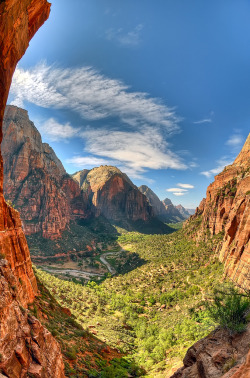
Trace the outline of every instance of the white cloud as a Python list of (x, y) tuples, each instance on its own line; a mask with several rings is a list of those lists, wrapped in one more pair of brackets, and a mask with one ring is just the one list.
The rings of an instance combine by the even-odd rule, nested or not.
[(188, 193), (182, 192), (174, 192), (172, 193), (176, 196), (182, 196)]
[(127, 173), (130, 172), (131, 176), (139, 178), (146, 169), (160, 169), (164, 168), (181, 169), (186, 169), (187, 167), (178, 156), (169, 150), (167, 142), (163, 138), (162, 134), (157, 129), (153, 131), (151, 127), (146, 127), (142, 130), (133, 132), (104, 129), (97, 129), (89, 128), (86, 130), (81, 132), (80, 136), (85, 140), (85, 149), (89, 154), (107, 158), (116, 165), (123, 166), (123, 170)]
[(177, 188), (170, 188), (165, 190), (168, 192), (172, 192), (175, 193), (176, 192), (183, 193), (187, 192), (187, 189)]
[(40, 130), (49, 140), (67, 140), (76, 136), (84, 140), (84, 156), (76, 156), (66, 162), (79, 166), (107, 164), (117, 165), (125, 172), (134, 178), (143, 178), (143, 173), (149, 169), (187, 169), (188, 165), (175, 153), (171, 149), (169, 144), (166, 140), (173, 133), (179, 131), (178, 118), (173, 110), (166, 106), (161, 100), (151, 97), (146, 93), (133, 91), (121, 81), (108, 78), (89, 67), (64, 69), (42, 63), (35, 67), (27, 70), (18, 67), (15, 72), (11, 88), (11, 94), (14, 99), (12, 103), (23, 106), (26, 101), (45, 108), (68, 109), (77, 113), (85, 120), (105, 120), (106, 125), (112, 119), (111, 125), (117, 120), (118, 126), (122, 125), (124, 131), (120, 131), (112, 126), (98, 128), (93, 126), (85, 128), (74, 128), (69, 123), (61, 124), (52, 118), (42, 124)]
[(39, 129), (42, 134), (46, 135), (46, 137), (52, 141), (56, 141), (67, 140), (70, 138), (77, 136), (78, 133), (80, 129), (74, 128), (68, 123), (64, 124), (61, 124), (54, 119), (55, 118), (51, 118), (47, 120), (39, 127)]
[(225, 166), (232, 164), (232, 161), (225, 158), (223, 158), (217, 161), (217, 167), (214, 168), (210, 170), (201, 172), (201, 174), (209, 178), (218, 174), (224, 170)]
[(143, 24), (138, 24), (134, 29), (130, 31), (126, 31), (125, 32), (123, 28), (115, 29), (111, 28), (106, 31), (105, 35), (107, 40), (113, 40), (124, 46), (135, 46), (139, 44), (141, 40), (141, 32), (143, 28)]
[(74, 68), (66, 69), (53, 66), (49, 66), (45, 63), (41, 63), (33, 68), (26, 70), (18, 67), (14, 73), (13, 80), (10, 92), (13, 98), (12, 104), (23, 107), (26, 101), (45, 108), (68, 109), (75, 111), (85, 119), (94, 120), (104, 119), (110, 117), (118, 117), (120, 121), (134, 127), (146, 124), (162, 127), (166, 131), (170, 133), (178, 130), (177, 122), (178, 120), (173, 110), (167, 107), (161, 100), (150, 97), (147, 93), (139, 92), (134, 92), (126, 85), (121, 81), (108, 78), (101, 74), (91, 67)]
[(195, 188), (194, 187), (194, 185), (188, 184), (179, 183), (176, 185), (182, 188), (191, 189)]
[(206, 118), (204, 119), (203, 119), (193, 122), (194, 124), (198, 124), (211, 123), (212, 121), (212, 119), (210, 118)]
[(103, 165), (109, 165), (110, 163), (108, 160), (97, 158), (93, 156), (84, 156), (86, 157), (78, 156), (73, 156), (75, 157), (66, 160), (66, 163), (73, 164), (83, 169), (84, 168), (87, 166), (93, 167)]
[(242, 146), (244, 141), (244, 139), (242, 135), (238, 134), (236, 134), (232, 135), (226, 142), (226, 145), (231, 146), (229, 147), (237, 148)]

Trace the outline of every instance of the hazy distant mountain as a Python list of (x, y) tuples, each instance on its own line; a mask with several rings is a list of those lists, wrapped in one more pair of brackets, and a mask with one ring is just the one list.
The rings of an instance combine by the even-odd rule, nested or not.
[(153, 209), (156, 216), (163, 221), (168, 223), (177, 222), (181, 221), (185, 219), (174, 206), (170, 200), (166, 198), (163, 202), (158, 197), (148, 186), (144, 185), (143, 185), (139, 187), (139, 190), (147, 197), (149, 202)]
[(176, 206), (175, 207), (185, 219), (189, 218), (190, 214), (191, 215), (187, 209), (185, 208), (180, 204)]
[(187, 212), (191, 215), (195, 214), (196, 209), (190, 209), (186, 208)]
[(179, 222), (185, 220), (185, 218), (173, 204), (170, 199), (167, 198), (162, 201), (166, 209), (168, 216), (170, 220), (170, 222), (174, 222), (172, 223)]

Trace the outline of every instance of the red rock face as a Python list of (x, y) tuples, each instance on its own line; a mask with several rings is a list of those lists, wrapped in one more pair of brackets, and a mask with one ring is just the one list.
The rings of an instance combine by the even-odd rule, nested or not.
[[(18, 212), (7, 205), (3, 197), (3, 172), (2, 157), (0, 152), (0, 280), (0, 352), (1, 356), (0, 365), (0, 372), (11, 378), (32, 376), (37, 377), (64, 377), (64, 368), (59, 346), (50, 333), (33, 317), (28, 317), (25, 309), (28, 303), (32, 302), (37, 292), (36, 280), (33, 273), (27, 243), (21, 227), (21, 223)], [(50, 8), (50, 4), (45, 0), (3, 0), (0, 4), (0, 143), (2, 139), (2, 122), (12, 76), (17, 63), (24, 53), (33, 35), (48, 17)]]
[(202, 239), (205, 234), (215, 235), (221, 232), (224, 233), (223, 241), (218, 250), (220, 260), (224, 262), (226, 274), (238, 284), (243, 287), (248, 288), (250, 287), (250, 211), (250, 135), (249, 135), (242, 150), (232, 165), (227, 166), (224, 171), (215, 177), (215, 181), (208, 187), (206, 197), (197, 209), (195, 215), (191, 217), (191, 221), (201, 215), (201, 225), (195, 237), (198, 240)]
[(48, 144), (42, 142), (40, 134), (28, 117), (27, 111), (14, 106), (7, 106), (4, 117), (3, 130), (2, 154), (4, 159), (4, 193), (6, 198), (15, 204), (21, 215), (24, 229), (26, 235), (37, 233), (41, 233), (44, 238), (55, 239), (61, 236), (62, 231), (65, 229), (71, 220), (78, 216), (82, 217), (86, 217), (87, 213), (87, 203), (82, 194), (79, 186), (66, 172), (64, 168), (52, 149)]
[(80, 185), (84, 193), (86, 193), (89, 200), (92, 204), (92, 210), (97, 217), (101, 214), (108, 219), (115, 221), (119, 221), (125, 219), (133, 221), (142, 220), (147, 221), (153, 217), (153, 213), (152, 208), (149, 204), (145, 195), (144, 196), (126, 175), (121, 172), (118, 168), (110, 166), (101, 166), (90, 171), (85, 170), (76, 173), (73, 177)]
[(0, 259), (0, 290), (1, 294), (0, 301), (0, 351), (1, 355), (0, 370), (4, 375), (11, 378), (31, 376), (45, 378), (49, 377), (64, 378), (64, 366), (62, 357), (59, 346), (48, 330), (44, 328), (36, 318), (28, 315), (26, 311), (20, 304), (24, 304), (27, 296), (26, 291), (27, 289), (25, 279), (23, 274), (21, 280), (18, 280), (6, 260)]

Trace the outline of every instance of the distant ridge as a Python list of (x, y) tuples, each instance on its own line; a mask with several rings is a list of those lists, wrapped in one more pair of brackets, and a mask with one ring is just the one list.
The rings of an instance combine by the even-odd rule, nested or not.
[(147, 197), (149, 202), (152, 207), (155, 214), (159, 219), (167, 223), (174, 223), (185, 220), (186, 219), (176, 208), (172, 203), (170, 199), (166, 198), (165, 200), (161, 201), (157, 195), (146, 185), (139, 186), (139, 190)]

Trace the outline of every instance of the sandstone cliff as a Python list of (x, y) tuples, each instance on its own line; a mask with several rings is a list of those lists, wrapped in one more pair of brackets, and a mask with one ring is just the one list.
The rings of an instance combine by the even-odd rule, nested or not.
[(233, 163), (225, 168), (220, 174), (215, 177), (215, 181), (208, 186), (206, 197), (197, 209), (195, 213), (186, 224), (188, 228), (194, 221), (199, 220), (200, 224), (194, 236), (198, 240), (220, 233), (224, 234), (223, 241), (218, 247), (218, 252), (220, 261), (224, 262), (226, 274), (236, 283), (241, 286), (246, 288), (250, 287), (250, 209), (250, 135), (249, 135), (240, 153)]
[(153, 218), (153, 213), (152, 208), (148, 202), (146, 196), (142, 194), (126, 175), (121, 172), (118, 168), (110, 166), (100, 166), (89, 171), (85, 170), (78, 172), (72, 176), (79, 184), (84, 192), (87, 193), (89, 200), (92, 204), (93, 210), (96, 216), (101, 214), (111, 221), (119, 221), (125, 219), (133, 221), (144, 220), (142, 221), (147, 221)]
[(153, 209), (155, 215), (160, 219), (165, 222), (172, 223), (181, 221), (185, 219), (174, 206), (170, 200), (168, 199), (163, 200), (165, 201), (161, 201), (158, 197), (148, 186), (144, 185), (143, 185), (139, 187), (139, 189), (147, 198), (149, 202)]
[(87, 202), (79, 187), (76, 183), (66, 172), (62, 164), (48, 144), (42, 142), (41, 136), (37, 129), (29, 119), (27, 111), (14, 106), (7, 106), (4, 117), (3, 128), (3, 132), (2, 153), (4, 161), (4, 184), (3, 188), (6, 199), (10, 200), (21, 213), (25, 235), (30, 235), (36, 233), (40, 233), (44, 238), (55, 239), (61, 236), (62, 231), (69, 225), (69, 222), (77, 217), (86, 217), (88, 213)]
[[(0, 283), (1, 287), (0, 304), (0, 374), (11, 378), (32, 376), (41, 377), (64, 377), (64, 369), (59, 346), (50, 333), (34, 318), (28, 316), (25, 309), (28, 303), (32, 302), (37, 292), (36, 280), (32, 270), (29, 252), (25, 237), (21, 227), (21, 223), (18, 213), (7, 204), (3, 197), (3, 174), (2, 157), (0, 153), (0, 275)], [(3, 116), (12, 76), (18, 61), (22, 56), (28, 46), (29, 41), (37, 30), (49, 16), (50, 4), (45, 0), (25, 0), (21, 1), (5, 0), (0, 2), (0, 143), (2, 139), (2, 126)]]

